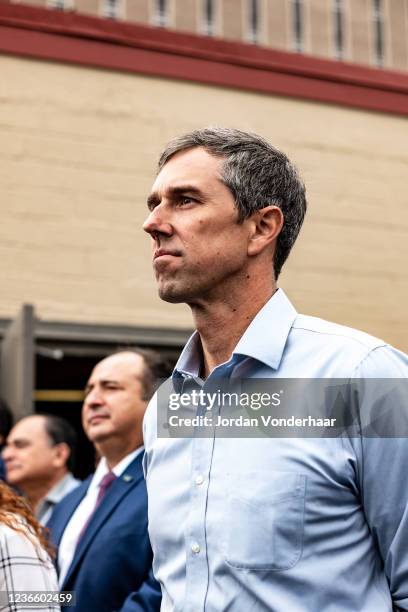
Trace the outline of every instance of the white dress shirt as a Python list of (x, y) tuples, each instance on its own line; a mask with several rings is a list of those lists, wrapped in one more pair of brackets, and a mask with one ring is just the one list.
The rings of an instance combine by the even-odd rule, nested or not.
[[(109, 468), (105, 457), (102, 457), (93, 476), (87, 492), (85, 496), (79, 504), (68, 523), (64, 531), (60, 544), (58, 553), (59, 581), (60, 587), (63, 583), (66, 575), (73, 559), (79, 536), (83, 527), (89, 519), (95, 508), (99, 491), (99, 486), (103, 478), (108, 473)], [(143, 445), (122, 459), (112, 470), (114, 474), (118, 477), (123, 473), (134, 459), (144, 450)]]

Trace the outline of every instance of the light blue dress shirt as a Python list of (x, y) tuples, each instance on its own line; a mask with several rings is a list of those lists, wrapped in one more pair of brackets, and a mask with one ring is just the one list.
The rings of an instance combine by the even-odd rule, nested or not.
[[(163, 589), (162, 612), (389, 612), (394, 608), (408, 611), (408, 440), (343, 436), (330, 438), (157, 438), (156, 402), (153, 398), (145, 417), (145, 467), (149, 500), (149, 531), (154, 554), (154, 572)], [(315, 318), (298, 314), (280, 289), (259, 312), (238, 343), (229, 361), (217, 367), (204, 384), (204, 388), (215, 376), (251, 376), (261, 378), (408, 378), (408, 357), (383, 342), (364, 333)], [(192, 377), (198, 380), (201, 364), (199, 337), (194, 333), (182, 352), (173, 375), (174, 379)], [(407, 410), (407, 397), (399, 398), (402, 410)]]

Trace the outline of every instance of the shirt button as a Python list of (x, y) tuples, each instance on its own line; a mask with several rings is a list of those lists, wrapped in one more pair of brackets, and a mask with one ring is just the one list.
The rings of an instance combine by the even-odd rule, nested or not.
[(196, 554), (198, 554), (200, 551), (201, 550), (199, 544), (197, 543), (193, 543), (191, 547), (192, 552)]
[(203, 484), (204, 480), (204, 477), (201, 475), (197, 475), (195, 479), (195, 483), (196, 485), (200, 485)]

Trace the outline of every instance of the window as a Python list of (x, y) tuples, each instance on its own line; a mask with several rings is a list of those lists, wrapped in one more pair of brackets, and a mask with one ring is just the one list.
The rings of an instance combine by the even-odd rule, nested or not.
[(260, 13), (259, 0), (249, 0), (248, 13), (248, 26), (249, 38), (250, 42), (255, 43), (259, 42), (260, 17)]
[(377, 65), (382, 66), (384, 62), (384, 23), (383, 4), (382, 0), (372, 0), (373, 10), (373, 30), (374, 52), (374, 60)]
[(333, 20), (334, 42), (334, 54), (336, 58), (340, 60), (344, 58), (344, 47), (345, 49), (344, 40), (344, 0), (333, 0)]
[(102, 12), (103, 16), (114, 19), (118, 18), (120, 15), (119, 10), (120, 12), (120, 0), (103, 0), (103, 5)]
[(292, 29), (293, 47), (295, 51), (300, 52), (304, 51), (304, 20), (303, 15), (304, 11), (303, 0), (292, 0)]
[(205, 35), (209, 36), (213, 36), (215, 33), (215, 0), (202, 0), (201, 7), (202, 5), (202, 31)]
[(48, 3), (50, 7), (61, 10), (68, 9), (73, 7), (73, 3), (72, 0), (49, 0), (49, 2)]
[(154, 23), (161, 27), (165, 27), (168, 22), (168, 4), (167, 0), (155, 0), (155, 8)]

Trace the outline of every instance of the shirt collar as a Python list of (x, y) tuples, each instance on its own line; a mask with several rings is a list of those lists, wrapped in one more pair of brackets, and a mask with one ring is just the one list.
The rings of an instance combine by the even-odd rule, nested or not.
[(202, 358), (201, 340), (198, 332), (196, 330), (187, 342), (177, 362), (173, 372), (173, 377), (186, 376), (190, 376), (195, 378), (199, 376), (201, 368)]
[(118, 477), (122, 475), (130, 464), (138, 455), (144, 451), (144, 445), (135, 450), (130, 453), (119, 462), (112, 470), (114, 474)]
[[(255, 359), (276, 370), (280, 364), (289, 333), (297, 314), (295, 309), (282, 289), (278, 289), (257, 314), (244, 333), (234, 350), (232, 356), (239, 355)], [(173, 379), (187, 376), (198, 377), (200, 372), (202, 357), (200, 336), (196, 330), (186, 344), (178, 360), (173, 373)]]
[(232, 355), (242, 355), (253, 358), (276, 370), (278, 369), (280, 364), (289, 333), (296, 318), (297, 312), (282, 289), (278, 289), (275, 293), (257, 314), (239, 341)]
[[(112, 471), (116, 477), (120, 477), (125, 471), (130, 464), (138, 455), (144, 451), (144, 446), (141, 446), (127, 455), (114, 467)], [(109, 468), (105, 457), (102, 457), (99, 462), (91, 482), (90, 486), (88, 490), (98, 487), (102, 480), (105, 475), (109, 472)]]
[(55, 504), (59, 502), (61, 498), (61, 494), (64, 490), (70, 480), (75, 480), (74, 479), (71, 473), (68, 473), (48, 492), (43, 501), (51, 503), (51, 504)]

